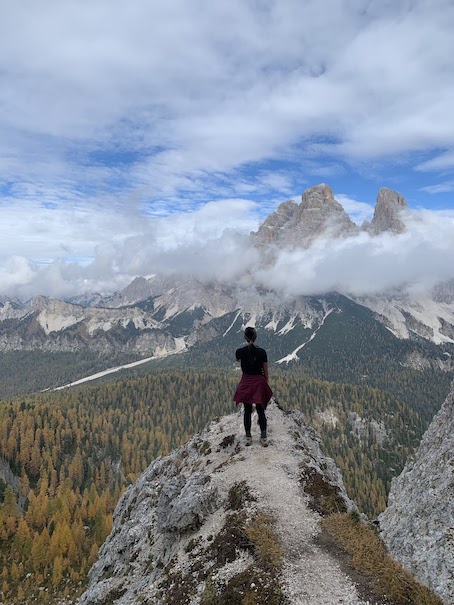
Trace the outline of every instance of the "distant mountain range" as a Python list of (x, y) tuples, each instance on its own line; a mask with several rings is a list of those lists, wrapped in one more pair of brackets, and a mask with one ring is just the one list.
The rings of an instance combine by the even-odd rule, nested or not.
[[(403, 291), (364, 297), (351, 296), (348, 292), (285, 298), (279, 292), (250, 285), (235, 286), (218, 283), (203, 283), (195, 278), (157, 275), (150, 278), (137, 277), (123, 290), (108, 296), (98, 294), (82, 295), (67, 301), (38, 296), (25, 303), (16, 299), (0, 298), (0, 352), (21, 351), (73, 352), (86, 350), (106, 354), (123, 353), (161, 357), (178, 351), (187, 352), (206, 343), (234, 346), (241, 341), (240, 329), (248, 323), (257, 325), (270, 349), (273, 362), (285, 365), (298, 362), (307, 347), (311, 347), (324, 333), (326, 339), (346, 321), (356, 317), (370, 325), (379, 326), (384, 339), (404, 341), (408, 343), (399, 363), (422, 368), (435, 364), (439, 368), (452, 370), (454, 350), (454, 281), (441, 284), (423, 297), (412, 298)], [(386, 232), (397, 234), (406, 229), (401, 217), (407, 207), (406, 200), (399, 194), (383, 187), (379, 192), (373, 220), (359, 227), (352, 222), (327, 185), (322, 184), (305, 191), (300, 204), (290, 201), (280, 205), (251, 236), (252, 243), (261, 250), (265, 259), (280, 247), (308, 247), (318, 238), (329, 237), (343, 238), (364, 230), (373, 236)]]

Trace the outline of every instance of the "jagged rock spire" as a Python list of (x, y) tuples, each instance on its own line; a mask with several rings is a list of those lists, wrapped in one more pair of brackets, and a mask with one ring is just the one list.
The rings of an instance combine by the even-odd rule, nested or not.
[(399, 193), (385, 187), (379, 190), (377, 198), (376, 205), (373, 218), (371, 222), (370, 229), (373, 234), (378, 234), (384, 232), (390, 232), (396, 234), (401, 233), (405, 231), (405, 226), (401, 218), (402, 211), (406, 210), (408, 207), (405, 197)]

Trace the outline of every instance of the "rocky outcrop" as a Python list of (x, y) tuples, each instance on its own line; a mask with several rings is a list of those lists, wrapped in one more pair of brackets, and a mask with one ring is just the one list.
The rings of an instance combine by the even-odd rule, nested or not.
[(88, 589), (80, 599), (80, 605), (99, 605), (109, 603), (133, 605), (144, 603), (177, 605), (238, 602), (238, 594), (242, 594), (246, 603), (310, 603), (316, 605), (361, 604), (355, 587), (336, 562), (318, 543), (320, 517), (312, 505), (317, 490), (322, 490), (324, 502), (338, 511), (355, 509), (346, 495), (339, 472), (331, 459), (323, 457), (317, 433), (305, 425), (301, 413), (285, 414), (272, 404), (268, 409), (271, 447), (264, 449), (255, 437), (251, 447), (244, 447), (241, 413), (228, 416), (212, 423), (183, 447), (164, 458), (157, 459), (119, 501), (115, 512), (112, 531), (99, 553), (99, 558), (91, 570)]
[(405, 197), (398, 193), (388, 188), (381, 188), (378, 194), (374, 214), (369, 228), (372, 234), (377, 235), (384, 232), (389, 232), (395, 234), (403, 233), (405, 230), (405, 225), (402, 219), (402, 214), (408, 207)]
[(298, 211), (298, 205), (295, 201), (291, 200), (279, 205), (277, 210), (268, 216), (255, 235), (255, 242), (259, 245), (264, 245), (281, 243), (285, 244), (286, 236), (295, 226), (296, 222), (296, 218)]
[(358, 232), (359, 228), (353, 223), (341, 205), (335, 199), (331, 188), (324, 183), (303, 191), (301, 204), (299, 205), (292, 201), (285, 202), (279, 206), (276, 212), (269, 216), (261, 226), (256, 234), (252, 234), (257, 245), (275, 244), (282, 247), (286, 246), (295, 247), (308, 247), (315, 241), (321, 237), (347, 237)]
[(298, 210), (297, 219), (297, 228), (294, 241), (290, 243), (301, 243), (305, 246), (309, 245), (315, 240), (321, 237), (331, 237), (335, 238), (346, 237), (358, 233), (358, 228), (351, 220), (341, 205), (335, 199), (331, 188), (325, 184), (321, 184), (305, 191), (302, 195), (302, 200)]
[(335, 199), (331, 188), (325, 184), (320, 184), (304, 191), (300, 205), (293, 201), (287, 201), (280, 205), (276, 212), (272, 213), (252, 236), (256, 245), (263, 246), (274, 244), (280, 247), (309, 247), (317, 240), (324, 237), (337, 238), (349, 237), (366, 230), (373, 235), (378, 235), (385, 232), (396, 234), (402, 233), (406, 229), (401, 215), (408, 207), (405, 198), (400, 194), (388, 188), (380, 188), (378, 195), (374, 215), (371, 223), (366, 221), (361, 228), (353, 223), (341, 205)]
[(401, 474), (392, 481), (388, 507), (379, 519), (382, 537), (392, 554), (421, 581), (442, 597), (447, 605), (454, 602), (454, 399), (454, 384), (453, 389), (424, 435), (414, 459), (407, 464)]

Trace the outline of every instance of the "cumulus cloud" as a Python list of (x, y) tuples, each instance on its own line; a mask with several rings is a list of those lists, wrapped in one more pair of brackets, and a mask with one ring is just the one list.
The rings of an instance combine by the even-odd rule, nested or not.
[[(57, 297), (74, 295), (89, 291), (108, 293), (125, 286), (137, 275), (193, 273), (203, 280), (223, 279), (230, 280), (239, 273), (249, 255), (251, 261), (254, 257), (249, 245), (249, 233), (258, 227), (258, 204), (245, 199), (229, 199), (207, 203), (194, 212), (180, 213), (158, 218), (147, 216), (132, 206), (119, 208), (107, 204), (94, 209), (83, 206), (69, 211), (25, 202), (12, 212), (4, 212), (4, 220), (0, 225), (0, 294), (20, 297), (24, 299), (37, 294), (45, 294)], [(20, 244), (17, 240), (18, 223), (21, 231)], [(11, 250), (19, 250), (22, 254), (11, 254)], [(34, 221), (27, 220), (32, 213)]]
[(336, 199), (343, 207), (352, 220), (356, 223), (360, 225), (365, 221), (371, 221), (374, 211), (374, 207), (368, 203), (362, 202), (355, 200), (344, 194), (336, 194)]

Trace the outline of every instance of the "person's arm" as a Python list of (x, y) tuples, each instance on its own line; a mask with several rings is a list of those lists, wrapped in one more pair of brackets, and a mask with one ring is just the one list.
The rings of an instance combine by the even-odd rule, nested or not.
[(263, 365), (263, 374), (267, 382), (268, 382), (268, 362), (264, 362)]

